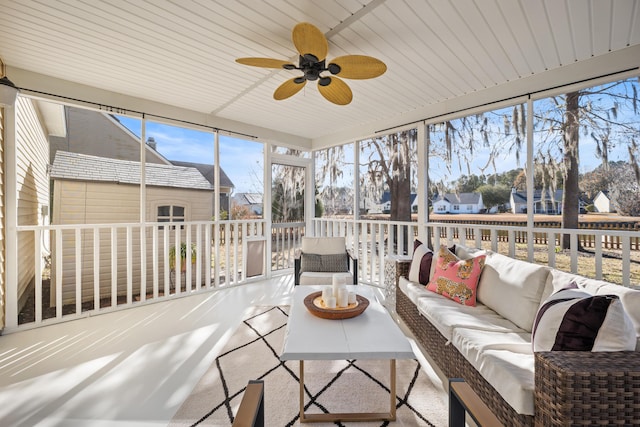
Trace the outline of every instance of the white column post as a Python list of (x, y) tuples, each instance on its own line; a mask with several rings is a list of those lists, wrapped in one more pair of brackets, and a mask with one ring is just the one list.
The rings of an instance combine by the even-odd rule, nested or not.
[(6, 293), (5, 302), (5, 329), (15, 329), (18, 325), (18, 244), (17, 221), (17, 180), (16, 119), (16, 107), (4, 107), (4, 161), (5, 199), (5, 274), (4, 281)]

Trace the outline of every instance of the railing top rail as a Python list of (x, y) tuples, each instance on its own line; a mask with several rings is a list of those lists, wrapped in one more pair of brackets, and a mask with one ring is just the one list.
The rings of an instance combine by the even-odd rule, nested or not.
[[(631, 236), (640, 238), (640, 230), (637, 231), (629, 229), (619, 230), (606, 228), (606, 229), (581, 228), (577, 229), (567, 229), (559, 227), (534, 227), (530, 229), (520, 225), (488, 224), (456, 223), (428, 222), (423, 225), (428, 228), (465, 228), (477, 230), (517, 231), (530, 231), (536, 233), (576, 234), (583, 235)], [(418, 222), (398, 221), (370, 220), (336, 219), (322, 218), (314, 218), (314, 221), (348, 223), (356, 223), (372, 225), (393, 225), (404, 226), (419, 227), (421, 226)]]
[(19, 231), (52, 230), (88, 229), (103, 228), (112, 228), (143, 227), (165, 226), (202, 225), (209, 226), (231, 224), (246, 224), (265, 223), (267, 220), (259, 219), (253, 220), (230, 220), (208, 221), (196, 221), (174, 222), (148, 222), (142, 223), (138, 222), (128, 223), (106, 223), (84, 224), (60, 224), (38, 225), (22, 225), (15, 227)]

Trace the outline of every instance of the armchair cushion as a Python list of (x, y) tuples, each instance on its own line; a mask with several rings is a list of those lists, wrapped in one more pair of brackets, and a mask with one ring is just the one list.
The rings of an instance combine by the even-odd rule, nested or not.
[(301, 249), (303, 253), (310, 253), (323, 255), (343, 253), (346, 248), (346, 241), (344, 237), (308, 237), (304, 236), (301, 241)]
[(329, 254), (323, 255), (312, 253), (303, 253), (301, 255), (301, 272), (348, 272), (348, 257), (346, 252), (334, 254)]

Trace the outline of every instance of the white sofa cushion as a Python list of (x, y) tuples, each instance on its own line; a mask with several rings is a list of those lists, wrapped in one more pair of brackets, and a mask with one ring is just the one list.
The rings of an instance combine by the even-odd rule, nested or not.
[(549, 271), (546, 267), (515, 259), (496, 253), (488, 253), (478, 287), (477, 294), (477, 300), (511, 321), (519, 327), (529, 332), (532, 330), (534, 318), (539, 307)]
[(495, 350), (491, 349), (483, 352), (483, 361), (479, 372), (486, 378), (491, 378), (491, 384), (507, 403), (513, 407), (518, 414), (534, 415), (534, 400), (535, 378), (534, 370), (535, 358), (533, 354), (528, 354), (516, 353), (504, 350)]
[(514, 324), (489, 308), (481, 304), (478, 304), (474, 307), (466, 306), (461, 305), (438, 294), (430, 293), (432, 295), (419, 297), (417, 301), (417, 307), (420, 313), (426, 317), (439, 331), (447, 340), (451, 340), (455, 328), (463, 328), (474, 329), (483, 331), (518, 332), (525, 332)]
[(418, 298), (425, 296), (429, 297), (435, 294), (427, 290), (425, 286), (417, 283), (412, 282), (408, 280), (404, 277), (400, 277), (399, 282), (399, 287), (403, 292), (413, 303), (417, 305)]
[(524, 332), (501, 332), (485, 331), (463, 328), (455, 328), (451, 342), (469, 362), (500, 394), (518, 413), (532, 415), (534, 406), (534, 358), (531, 348), (531, 334)]

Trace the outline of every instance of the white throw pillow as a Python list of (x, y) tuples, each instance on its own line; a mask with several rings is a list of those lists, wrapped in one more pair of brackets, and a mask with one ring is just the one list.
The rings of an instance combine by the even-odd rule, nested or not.
[(636, 334), (632, 321), (626, 313), (619, 297), (615, 295), (591, 295), (578, 287), (573, 281), (570, 287), (556, 292), (543, 303), (537, 313), (532, 334), (533, 351), (631, 351), (636, 349)]
[(431, 267), (433, 260), (433, 252), (424, 244), (417, 240), (414, 242), (414, 250), (409, 272), (409, 279), (411, 282), (418, 283), (425, 285), (429, 282)]
[(532, 331), (533, 321), (540, 304), (549, 271), (546, 267), (508, 257), (497, 253), (488, 253), (478, 287), (476, 299), (528, 332)]

